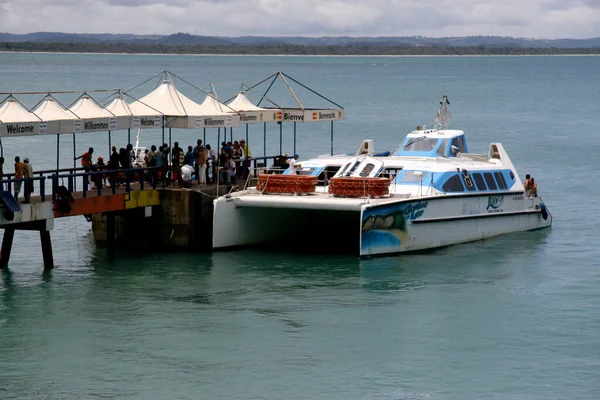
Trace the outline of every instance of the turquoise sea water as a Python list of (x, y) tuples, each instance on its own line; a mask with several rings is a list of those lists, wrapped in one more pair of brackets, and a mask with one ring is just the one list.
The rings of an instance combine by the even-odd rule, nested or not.
[[(502, 142), (521, 175), (532, 173), (555, 220), (550, 230), (510, 235), (421, 254), (358, 260), (350, 256), (331, 256), (246, 250), (208, 255), (118, 255), (116, 263), (108, 264), (104, 250), (94, 248), (89, 224), (78, 218), (58, 221), (52, 234), (56, 269), (43, 274), (39, 240), (36, 234), (17, 232), (9, 271), (0, 271), (0, 398), (295, 399), (596, 399), (600, 390), (600, 261), (597, 192), (599, 185), (598, 104), (600, 57), (435, 57), (413, 58), (357, 57), (253, 57), (0, 54), (0, 92), (131, 87), (166, 68), (199, 87), (214, 81), (221, 99), (232, 97), (242, 81), (250, 84), (280, 69), (345, 107), (346, 121), (336, 124), (335, 152), (353, 152), (363, 138), (375, 139), (377, 149), (390, 150), (417, 124), (432, 124), (441, 94), (449, 94), (454, 128), (466, 130), (471, 152), (485, 152), (490, 141)], [(37, 170), (55, 166), (55, 137), (3, 139), (5, 157), (28, 156)], [(303, 158), (329, 152), (329, 124), (307, 124), (298, 126), (298, 151)], [(106, 156), (107, 135), (92, 132), (78, 136), (76, 154), (92, 145)], [(61, 137), (61, 167), (72, 165), (73, 143), (68, 135)], [(262, 128), (251, 128), (250, 143), (255, 154), (262, 154)], [(200, 132), (173, 130), (173, 138), (186, 145), (201, 136)], [(278, 129), (270, 127), (267, 153), (279, 152)], [(143, 132), (143, 144), (159, 144), (160, 132)], [(292, 152), (291, 128), (284, 128), (284, 151)], [(292, 104), (283, 87), (270, 100)], [(298, 89), (303, 104), (325, 105)], [(126, 133), (113, 133), (113, 143), (125, 145)], [(196, 90), (175, 80), (182, 92), (191, 96)], [(40, 98), (17, 96), (30, 106)], [(135, 92), (138, 97), (152, 90), (152, 84)], [(306, 241), (303, 248), (328, 245)], [(216, 133), (210, 132), (208, 142), (216, 143)], [(66, 104), (75, 97), (61, 96)], [(238, 129), (233, 138), (245, 135)]]

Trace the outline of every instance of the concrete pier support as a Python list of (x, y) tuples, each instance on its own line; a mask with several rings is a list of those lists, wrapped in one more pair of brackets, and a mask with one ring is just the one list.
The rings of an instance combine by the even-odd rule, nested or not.
[(15, 229), (7, 228), (4, 231), (4, 233), (1, 250), (0, 251), (0, 268), (7, 268), (10, 258), (12, 247), (14, 237)]
[(108, 257), (110, 261), (114, 261), (115, 257), (115, 245), (116, 247), (115, 238), (115, 233), (116, 235), (115, 226), (115, 213), (106, 213), (106, 242), (108, 253)]
[(53, 254), (51, 241), (50, 232), (45, 230), (40, 230), (40, 236), (42, 252), (43, 257), (44, 269), (48, 270), (54, 268), (53, 258)]

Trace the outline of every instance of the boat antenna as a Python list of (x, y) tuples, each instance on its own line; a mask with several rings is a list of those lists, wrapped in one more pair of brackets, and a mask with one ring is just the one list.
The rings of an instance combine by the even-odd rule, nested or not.
[(450, 103), (447, 95), (444, 94), (440, 103), (440, 109), (437, 113), (435, 122), (434, 127), (435, 130), (444, 129), (448, 127), (451, 122), (452, 118), (451, 114), (448, 110), (448, 106)]

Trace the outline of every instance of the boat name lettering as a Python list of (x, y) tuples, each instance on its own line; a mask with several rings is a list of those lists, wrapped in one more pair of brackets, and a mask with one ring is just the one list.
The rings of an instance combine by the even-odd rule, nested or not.
[(204, 125), (206, 126), (225, 125), (225, 121), (226, 120), (222, 119), (204, 118)]
[(14, 134), (33, 133), (34, 131), (34, 126), (32, 125), (23, 126), (16, 124), (12, 125), (6, 125), (7, 133), (10, 134)]
[(413, 204), (409, 204), (404, 211), (404, 216), (405, 220), (414, 220), (418, 218), (423, 215), (424, 211), (424, 210), (428, 205), (428, 201), (424, 201)]
[(489, 212), (502, 212), (503, 210), (498, 208), (503, 204), (504, 200), (504, 196), (502, 195), (497, 195), (493, 196), (488, 196), (488, 204), (486, 208)]
[(100, 129), (104, 130), (108, 130), (109, 128), (109, 124), (104, 122), (98, 122), (88, 121), (84, 123), (84, 130), (100, 130)]
[(304, 121), (304, 115), (299, 115), (285, 112), (284, 114), (284, 118), (283, 119), (287, 121)]
[(522, 196), (514, 196), (512, 199), (516, 201), (521, 200), (525, 199), (524, 198), (524, 196), (520, 195)]

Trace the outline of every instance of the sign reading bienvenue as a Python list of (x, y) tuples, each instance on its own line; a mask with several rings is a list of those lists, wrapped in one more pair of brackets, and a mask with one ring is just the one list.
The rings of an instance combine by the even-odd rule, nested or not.
[(329, 121), (344, 120), (344, 114), (342, 109), (329, 109), (327, 110), (307, 110), (305, 114), (305, 119), (307, 122), (312, 121)]

